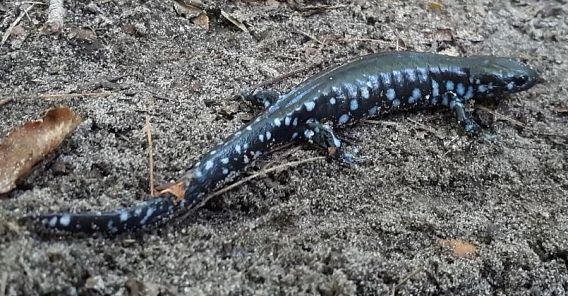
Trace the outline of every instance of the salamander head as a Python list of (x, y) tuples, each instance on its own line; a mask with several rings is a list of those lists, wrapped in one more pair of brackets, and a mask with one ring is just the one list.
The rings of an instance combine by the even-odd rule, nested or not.
[(487, 95), (501, 93), (513, 93), (523, 91), (528, 89), (535, 85), (539, 79), (537, 72), (533, 69), (522, 63), (514, 59), (497, 57), (477, 57), (472, 59), (473, 63), (471, 75), (473, 84), (478, 95)]

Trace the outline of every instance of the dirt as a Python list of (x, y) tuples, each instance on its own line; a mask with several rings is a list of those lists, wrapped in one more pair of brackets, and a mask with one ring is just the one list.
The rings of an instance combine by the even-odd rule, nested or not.
[[(61, 34), (48, 34), (41, 29), (47, 18), (46, 5), (35, 5), (22, 19), (0, 50), (0, 97), (15, 99), (0, 107), (0, 136), (52, 106), (70, 105), (84, 120), (54, 156), (44, 162), (10, 194), (0, 201), (0, 295), (383, 295), (564, 295), (568, 293), (568, 116), (568, 10), (566, 1), (442, 1), (441, 7), (426, 1), (308, 1), (295, 4), (270, 1), (204, 1), (210, 21), (208, 32), (174, 10), (173, 1), (66, 1), (65, 28)], [(442, 110), (398, 114), (339, 131), (368, 161), (351, 169), (323, 161), (306, 164), (247, 183), (215, 200), (188, 219), (154, 231), (113, 238), (46, 235), (18, 223), (18, 217), (36, 212), (106, 210), (133, 204), (148, 197), (149, 171), (145, 119), (150, 116), (157, 185), (176, 179), (202, 153), (248, 121), (254, 111), (232, 98), (245, 88), (303, 67), (324, 63), (269, 87), (283, 91), (327, 66), (364, 54), (399, 49), (466, 55), (488, 54), (519, 57), (538, 70), (544, 81), (531, 90), (502, 99), (488, 110), (476, 112), (491, 139), (464, 136), (450, 113)], [(250, 170), (320, 155), (319, 151), (304, 147), (288, 155), (279, 153), (257, 162)], [(4, 33), (25, 7), (24, 2), (0, 2), (0, 32)], [(220, 16), (220, 8), (244, 23), (250, 32), (244, 32)], [(43, 94), (98, 93), (98, 95), (46, 99)]]

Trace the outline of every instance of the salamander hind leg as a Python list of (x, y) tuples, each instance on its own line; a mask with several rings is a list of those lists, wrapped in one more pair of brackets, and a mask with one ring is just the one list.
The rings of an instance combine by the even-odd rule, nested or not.
[(272, 90), (256, 90), (251, 92), (247, 91), (243, 92), (240, 96), (244, 101), (249, 102), (253, 105), (259, 107), (264, 108), (268, 108), (280, 99), (281, 95), (277, 92)]
[(343, 164), (348, 165), (353, 165), (361, 161), (356, 155), (343, 151), (341, 141), (333, 132), (332, 128), (317, 121), (313, 120), (308, 120), (306, 123), (306, 127), (303, 133), (303, 138), (310, 143), (325, 150), (330, 158), (338, 160)]

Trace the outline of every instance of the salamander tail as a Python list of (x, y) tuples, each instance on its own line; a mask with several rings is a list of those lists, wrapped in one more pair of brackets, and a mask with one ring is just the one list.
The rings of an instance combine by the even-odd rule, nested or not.
[(184, 203), (180, 204), (175, 204), (172, 197), (162, 197), (147, 201), (135, 206), (108, 212), (67, 213), (54, 213), (33, 215), (25, 217), (24, 220), (37, 224), (49, 230), (54, 230), (75, 233), (105, 233), (114, 235), (146, 227), (171, 218), (183, 209)]

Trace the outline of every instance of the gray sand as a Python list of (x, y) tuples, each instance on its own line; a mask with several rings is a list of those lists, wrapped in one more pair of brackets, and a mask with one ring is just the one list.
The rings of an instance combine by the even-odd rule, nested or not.
[[(485, 295), (563, 295), (568, 293), (568, 178), (567, 167), (568, 29), (566, 1), (445, 1), (441, 13), (429, 9), (426, 1), (351, 1), (309, 16), (287, 4), (230, 1), (206, 2), (211, 20), (209, 33), (175, 12), (171, 1), (123, 1), (67, 2), (66, 30), (59, 36), (41, 34), (40, 28), (46, 19), (46, 6), (35, 6), (19, 25), (23, 26), (0, 49), (0, 97), (13, 97), (16, 101), (0, 107), (0, 137), (17, 124), (38, 117), (43, 110), (56, 105), (69, 105), (85, 119), (54, 157), (43, 162), (7, 199), (0, 200), (0, 288), (5, 284), (5, 295), (159, 295), (353, 295), (390, 294), (396, 285), (396, 295), (438, 294)], [(147, 197), (149, 171), (144, 123), (148, 113), (153, 127), (156, 183), (163, 184), (177, 178), (199, 155), (244, 124), (253, 114), (246, 105), (229, 100), (243, 88), (318, 62), (336, 63), (367, 53), (393, 50), (397, 48), (467, 55), (484, 54), (521, 57), (541, 72), (545, 82), (528, 91), (511, 97), (492, 107), (497, 113), (527, 125), (523, 129), (486, 111), (476, 112), (497, 139), (492, 143), (464, 136), (448, 111), (429, 111), (400, 114), (381, 119), (382, 123), (363, 123), (339, 132), (370, 161), (355, 168), (342, 168), (335, 163), (313, 162), (251, 182), (213, 201), (185, 221), (157, 231), (114, 239), (43, 236), (17, 223), (17, 218), (29, 212), (107, 210), (136, 203)], [(271, 163), (282, 163), (317, 156), (320, 152), (306, 147), (289, 155), (278, 154), (256, 163), (251, 172)], [(441, 243), (452, 238), (476, 245), (477, 253), (462, 259)], [(0, 33), (21, 13), (16, 2), (0, 3)], [(25, 97), (33, 94), (111, 92), (110, 96), (80, 97), (53, 100)], [(215, 8), (222, 8), (250, 26), (248, 35), (221, 18)], [(321, 66), (271, 86), (283, 91), (320, 70)], [(299, 6), (324, 4), (329, 1), (307, 1)]]

